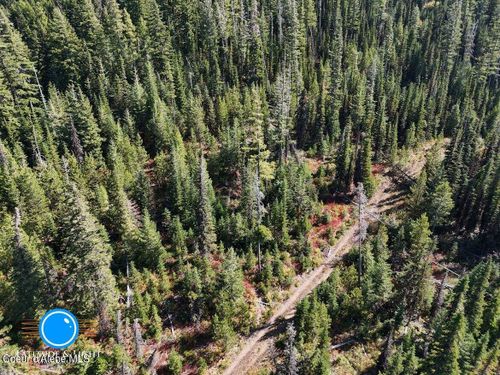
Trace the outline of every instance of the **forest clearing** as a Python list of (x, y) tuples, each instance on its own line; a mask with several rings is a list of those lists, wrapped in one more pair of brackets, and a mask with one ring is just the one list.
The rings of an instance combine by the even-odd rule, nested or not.
[[(308, 273), (298, 277), (297, 284), (289, 293), (289, 297), (277, 307), (271, 317), (262, 328), (256, 330), (248, 337), (242, 339), (242, 346), (234, 357), (229, 357), (229, 366), (224, 369), (223, 375), (242, 374), (247, 374), (250, 370), (258, 368), (257, 364), (263, 361), (273, 345), (277, 334), (285, 331), (287, 322), (294, 317), (296, 305), (309, 293), (328, 278), (339, 259), (349, 251), (356, 243), (359, 230), (355, 219), (346, 232), (342, 234), (336, 243), (328, 249), (327, 256), (319, 267)], [(399, 195), (404, 190), (392, 181), (388, 174), (382, 173), (375, 192), (368, 202), (367, 208), (371, 214), (367, 219), (370, 223), (388, 210), (392, 210), (404, 203), (404, 198)], [(425, 164), (425, 152), (430, 149), (431, 144), (424, 146), (420, 152), (411, 154), (406, 170), (406, 174), (416, 178)], [(396, 195), (400, 199), (393, 200)], [(213, 375), (219, 372), (215, 369)]]

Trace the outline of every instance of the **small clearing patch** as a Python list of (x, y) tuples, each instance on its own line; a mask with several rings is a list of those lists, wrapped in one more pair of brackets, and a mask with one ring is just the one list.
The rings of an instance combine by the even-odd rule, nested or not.
[(330, 238), (328, 237), (337, 237), (337, 233), (344, 222), (348, 221), (350, 217), (350, 207), (346, 204), (332, 202), (324, 205), (322, 208), (320, 216), (313, 218), (313, 227), (309, 232), (308, 237), (312, 247), (315, 249), (320, 249), (327, 245)]

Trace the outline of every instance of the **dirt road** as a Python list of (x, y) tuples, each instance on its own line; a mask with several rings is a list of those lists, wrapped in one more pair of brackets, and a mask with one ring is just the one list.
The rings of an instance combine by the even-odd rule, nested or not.
[(326, 280), (332, 271), (336, 257), (343, 254), (349, 249), (356, 234), (356, 229), (352, 226), (334, 247), (330, 253), (330, 257), (319, 267), (304, 276), (299, 282), (299, 286), (294, 289), (291, 295), (276, 311), (269, 320), (266, 325), (252, 333), (245, 341), (244, 345), (236, 356), (232, 358), (230, 366), (225, 369), (223, 375), (240, 374), (245, 374), (255, 366), (265, 355), (268, 349), (272, 346), (275, 333), (283, 330), (285, 324), (282, 320), (287, 319), (293, 316), (297, 304), (301, 300), (323, 281)]
[[(243, 341), (244, 343), (230, 360), (229, 366), (223, 371), (223, 375), (240, 375), (247, 374), (250, 370), (255, 369), (271, 347), (276, 334), (284, 330), (286, 323), (286, 319), (293, 317), (296, 305), (330, 275), (335, 265), (342, 255), (348, 252), (356, 239), (357, 231), (357, 226), (355, 222), (329, 252), (329, 256), (322, 265), (298, 279), (298, 286), (292, 290), (289, 298), (281, 304), (264, 326), (255, 331)], [(395, 187), (387, 173), (384, 173), (380, 184), (369, 202), (369, 211), (373, 214), (368, 218), (372, 221), (376, 215), (399, 206), (403, 203), (401, 192)], [(416, 176), (425, 164), (425, 153), (428, 147), (412, 157), (412, 163), (407, 172), (411, 175)]]
[[(244, 340), (244, 344), (238, 354), (232, 359), (230, 364), (223, 372), (224, 375), (241, 375), (256, 367), (256, 365), (265, 355), (268, 349), (272, 346), (275, 333), (284, 329), (285, 322), (282, 321), (291, 317), (294, 315), (296, 305), (308, 294), (322, 282), (328, 278), (332, 271), (335, 264), (341, 256), (348, 252), (356, 238), (357, 230), (357, 225), (352, 225), (329, 252), (329, 256), (322, 265), (310, 272), (302, 276), (297, 287), (292, 292), (289, 298), (281, 304), (268, 321), (266, 325), (255, 331), (248, 337)], [(384, 211), (385, 203), (390, 201), (397, 192), (391, 191), (392, 184), (384, 177), (384, 182), (380, 184), (379, 188), (370, 200), (369, 204), (372, 213), (380, 213)]]

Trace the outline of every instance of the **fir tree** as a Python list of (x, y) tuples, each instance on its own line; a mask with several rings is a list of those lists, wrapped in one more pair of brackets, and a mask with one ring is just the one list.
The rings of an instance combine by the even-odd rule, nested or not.
[(408, 200), (409, 207), (411, 215), (416, 217), (420, 215), (424, 207), (426, 195), (427, 174), (424, 169), (419, 176), (416, 183), (410, 189), (410, 196)]
[(349, 119), (343, 131), (340, 149), (337, 159), (336, 164), (336, 182), (342, 191), (346, 192), (350, 190), (352, 182), (353, 176), (353, 154), (351, 140), (352, 132), (351, 128), (352, 124)]
[(63, 89), (67, 87), (70, 83), (78, 83), (85, 73), (86, 61), (87, 57), (84, 49), (74, 30), (61, 10), (56, 7), (49, 22), (47, 34), (47, 51), (46, 65), (47, 70), (46, 75), (46, 79), (54, 83), (58, 88)]
[(170, 374), (174, 375), (178, 375), (182, 373), (183, 363), (182, 358), (176, 350), (174, 349), (169, 353), (167, 366)]
[(363, 150), (361, 160), (361, 181), (365, 188), (368, 198), (372, 195), (375, 189), (375, 183), (372, 174), (372, 166), (371, 161), (372, 157), (371, 140), (371, 136), (367, 135), (363, 141)]
[(144, 216), (142, 226), (138, 231), (137, 238), (133, 240), (134, 244), (134, 261), (137, 266), (141, 266), (148, 267), (154, 270), (159, 269), (165, 260), (167, 255), (166, 250), (162, 244), (160, 235), (157, 231), (155, 223), (152, 221), (148, 212), (146, 212)]
[(198, 177), (199, 189), (198, 217), (199, 231), (199, 246), (204, 254), (211, 254), (216, 248), (216, 240), (215, 225), (212, 210), (212, 201), (211, 203), (212, 187), (211, 180), (208, 173), (204, 156), (202, 155), (200, 159), (200, 164)]
[(151, 319), (150, 331), (151, 335), (156, 341), (160, 341), (161, 340), (162, 332), (163, 332), (162, 321), (158, 313), (158, 308), (154, 304), (151, 309), (151, 316), (150, 321)]
[(15, 232), (15, 236), (12, 240), (12, 256), (13, 286), (18, 299), (16, 304), (12, 305), (9, 317), (11, 321), (18, 321), (23, 318), (28, 318), (34, 316), (39, 308), (42, 307), (45, 291), (45, 287), (43, 279), (43, 270), (41, 260), (37, 248), (39, 246), (34, 239), (30, 239), (21, 229), (21, 215), (19, 209), (16, 207), (14, 222)]
[(251, 323), (247, 304), (244, 295), (243, 276), (238, 258), (233, 249), (229, 249), (227, 253), (218, 278), (214, 300), (217, 301), (216, 308), (216, 313), (222, 325), (228, 324), (231, 330), (235, 330), (248, 328)]
[(402, 285), (399, 291), (401, 298), (406, 307), (407, 317), (411, 319), (430, 308), (434, 289), (431, 279), (431, 270), (428, 257), (430, 256), (434, 246), (429, 227), (429, 222), (427, 217), (424, 213), (420, 218), (413, 221), (409, 224), (409, 244), (404, 257), (404, 263), (402, 271), (398, 276), (398, 285)]
[(88, 204), (74, 184), (68, 183), (65, 189), (57, 222), (59, 227), (58, 238), (59, 249), (62, 254), (62, 263), (67, 271), (65, 282), (66, 286), (70, 288), (66, 300), (72, 305), (78, 306), (80, 313), (84, 316), (96, 316), (99, 310), (99, 305), (103, 303), (110, 314), (116, 303), (115, 280), (110, 270), (111, 250), (105, 230), (96, 220), (89, 211)]
[(71, 86), (66, 95), (67, 105), (68, 124), (69, 130), (73, 127), (76, 129), (78, 138), (84, 152), (97, 156), (100, 155), (101, 145), (101, 139), (100, 130), (95, 119), (90, 102), (81, 89)]
[(452, 192), (449, 183), (445, 181), (438, 184), (429, 195), (427, 205), (427, 212), (430, 219), (431, 227), (441, 226), (448, 223), (448, 219), (452, 210), (454, 205), (452, 197)]

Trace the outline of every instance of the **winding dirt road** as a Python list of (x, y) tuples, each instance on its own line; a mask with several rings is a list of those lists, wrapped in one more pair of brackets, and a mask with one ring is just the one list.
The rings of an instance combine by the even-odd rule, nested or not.
[[(251, 370), (257, 368), (259, 363), (264, 359), (268, 351), (273, 345), (273, 341), (276, 335), (284, 331), (287, 319), (293, 317), (296, 305), (330, 275), (335, 265), (342, 256), (347, 253), (357, 239), (357, 223), (354, 223), (330, 250), (329, 255), (322, 265), (306, 274), (301, 276), (298, 280), (298, 286), (291, 290), (291, 296), (278, 307), (266, 324), (242, 340), (242, 346), (229, 359), (229, 366), (223, 371), (223, 375), (241, 375), (246, 374)], [(382, 176), (382, 180), (369, 202), (368, 208), (372, 215), (368, 217), (370, 221), (375, 220), (376, 215), (398, 207), (403, 203), (402, 191), (397, 189), (386, 170)], [(414, 176), (418, 175), (425, 163), (425, 153), (429, 147), (412, 157), (412, 163), (409, 167), (408, 174)], [(220, 370), (214, 373), (220, 373)]]

